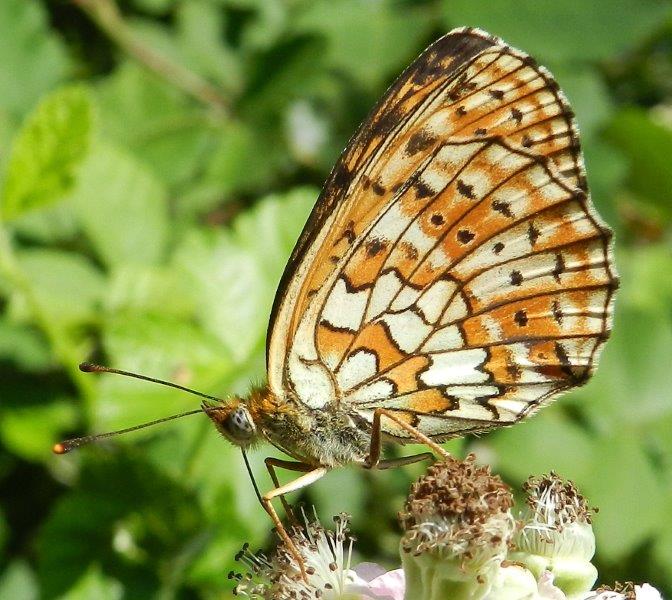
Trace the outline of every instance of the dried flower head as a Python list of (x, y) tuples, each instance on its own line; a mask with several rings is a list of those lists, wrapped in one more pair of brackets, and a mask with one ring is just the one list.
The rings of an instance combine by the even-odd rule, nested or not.
[(307, 600), (313, 598), (327, 599), (344, 597), (347, 586), (355, 576), (350, 567), (353, 539), (348, 532), (349, 517), (343, 514), (334, 518), (336, 526), (334, 531), (325, 529), (316, 518), (310, 520), (304, 515), (304, 526), (295, 526), (289, 534), (304, 560), (307, 576), (307, 581), (302, 577), (300, 568), (290, 550), (281, 541), (274, 554), (269, 557), (260, 552), (251, 553), (247, 544), (235, 558), (247, 567), (246, 574), (230, 573), (229, 577), (239, 580), (233, 594), (255, 600), (279, 600), (299, 598)]
[(404, 534), (402, 541), (402, 550), (413, 555), (428, 553), (460, 559), (462, 568), (470, 566), (478, 570), (483, 562), (503, 560), (514, 528), (514, 522), (510, 510), (513, 504), (513, 498), (509, 488), (499, 477), (491, 474), (489, 467), (476, 465), (474, 456), (470, 455), (463, 461), (449, 459), (430, 466), (425, 474), (412, 487), (403, 512), (399, 515)]

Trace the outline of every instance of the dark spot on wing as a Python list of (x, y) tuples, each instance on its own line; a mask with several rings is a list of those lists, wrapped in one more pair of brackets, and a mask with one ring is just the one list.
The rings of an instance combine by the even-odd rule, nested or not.
[(445, 220), (443, 216), (439, 213), (436, 213), (431, 216), (431, 223), (436, 226), (440, 226), (444, 224)]
[(561, 253), (557, 253), (555, 257), (556, 261), (555, 266), (552, 272), (554, 279), (558, 282), (560, 282), (560, 275), (565, 271), (565, 267), (564, 258)]
[(430, 197), (436, 195), (436, 191), (419, 178), (414, 184), (414, 189), (415, 187), (417, 198), (423, 198)]
[(467, 111), (465, 107), (463, 106), (461, 106), (456, 109), (456, 113), (458, 117), (461, 117), (466, 115), (467, 113)]
[(517, 380), (521, 378), (522, 374), (522, 370), (520, 366), (514, 362), (508, 360), (506, 368), (507, 372), (512, 379)]
[(473, 185), (466, 184), (462, 179), (458, 179), (456, 184), (457, 190), (461, 195), (470, 199), (475, 199), (476, 197), (473, 192)]
[(516, 270), (513, 270), (510, 275), (510, 280), (512, 285), (519, 286), (520, 286), (523, 280), (523, 277), (520, 271)]
[(417, 260), (419, 255), (418, 249), (412, 244), (405, 241), (400, 244), (400, 248), (402, 249), (405, 254), (406, 258), (412, 261)]
[(369, 257), (374, 257), (379, 254), (385, 250), (386, 244), (378, 238), (375, 238), (366, 243), (366, 251)]
[(498, 200), (494, 200), (491, 205), (494, 210), (509, 218), (513, 218), (513, 214), (511, 210), (508, 202)]
[(504, 244), (502, 242), (498, 242), (493, 246), (493, 250), (495, 254), (499, 254), (504, 248)]
[(485, 128), (477, 128), (474, 132), (474, 134), (478, 136), (482, 136), (486, 135), (487, 131)]
[(520, 327), (526, 326), (528, 322), (528, 318), (525, 310), (519, 310), (515, 313), (514, 318), (514, 320), (516, 324)]
[(554, 320), (561, 326), (564, 316), (564, 315), (557, 300), (554, 300), (552, 304), (552, 311)]
[(511, 118), (516, 121), (517, 124), (520, 125), (523, 119), (523, 113), (518, 109), (514, 107), (514, 108), (511, 109)]
[(336, 169), (333, 175), (333, 184), (336, 189), (340, 191), (345, 191), (349, 187), (351, 180), (351, 175), (347, 167), (344, 163), (341, 163)]
[(522, 146), (526, 148), (530, 148), (533, 144), (533, 142), (529, 135), (525, 134), (522, 138), (521, 143)]
[(406, 151), (407, 155), (411, 156), (419, 152), (424, 151), (431, 147), (436, 142), (436, 138), (432, 133), (422, 128), (411, 136), (406, 146)]
[(372, 189), (374, 193), (380, 196), (384, 195), (386, 192), (385, 188), (377, 182), (373, 182), (372, 185)]
[(504, 96), (504, 91), (502, 90), (492, 89), (488, 91), (490, 92), (489, 93), (493, 98), (501, 101), (502, 100)]
[(463, 230), (459, 230), (457, 234), (457, 238), (462, 244), (466, 244), (473, 240), (476, 234), (468, 230), (464, 229)]
[(541, 234), (532, 221), (530, 221), (528, 225), (528, 229), (527, 233), (531, 246), (535, 245), (538, 239)]

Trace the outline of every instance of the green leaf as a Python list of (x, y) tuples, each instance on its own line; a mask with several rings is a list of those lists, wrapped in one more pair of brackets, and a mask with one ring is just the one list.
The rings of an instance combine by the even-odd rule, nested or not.
[(672, 153), (672, 129), (653, 121), (648, 114), (638, 109), (627, 109), (616, 114), (606, 132), (607, 137), (616, 145), (628, 159), (630, 168), (628, 182), (629, 188), (654, 204), (656, 208), (670, 222), (672, 218), (672, 205), (669, 200), (669, 193), (672, 188), (672, 173), (669, 167), (669, 157)]
[(618, 54), (643, 40), (658, 25), (670, 16), (670, 4), (660, 0), (620, 0), (609, 2), (600, 1), (566, 0), (559, 2), (552, 0), (500, 0), (490, 3), (477, 3), (470, 0), (443, 0), (445, 19), (451, 27), (466, 25), (480, 27), (541, 60), (588, 61), (604, 59)]
[(92, 108), (86, 88), (78, 86), (65, 88), (48, 95), (27, 119), (14, 141), (2, 193), (2, 215), (9, 220), (26, 211), (36, 209), (54, 202), (62, 197), (73, 185), (77, 168), (88, 150), (92, 122)]
[[(104, 291), (104, 279), (98, 270), (82, 255), (50, 249), (35, 249), (18, 252), (19, 266), (31, 283), (35, 298), (46, 318), (60, 325), (72, 325), (94, 319)], [(25, 305), (25, 298), (17, 291), (11, 298), (10, 310), (14, 315), (28, 318), (30, 314)]]
[(58, 600), (89, 600), (93, 598), (103, 600), (120, 600), (123, 596), (123, 588), (120, 582), (114, 579), (104, 576), (98, 566), (95, 565), (90, 567), (68, 592), (58, 597)]
[(284, 196), (270, 196), (235, 222), (231, 232), (217, 233), (195, 231), (187, 236), (177, 255), (177, 264), (190, 279), (198, 303), (197, 314), (202, 327), (222, 341), (237, 361), (242, 361), (262, 344), (275, 290), (285, 263), (317, 194), (315, 189), (298, 189)]
[(1, 0), (0, 5), (0, 83), (0, 109), (7, 110), (17, 115), (22, 115), (35, 104), (39, 97), (53, 88), (62, 81), (69, 67), (65, 46), (59, 37), (49, 26), (44, 4), (35, 0)]
[(225, 13), (218, 7), (208, 0), (193, 0), (181, 4), (177, 12), (177, 39), (189, 63), (196, 71), (210, 80), (218, 83), (229, 96), (236, 95), (242, 88), (242, 66), (238, 55), (223, 42), (225, 38), (222, 34), (225, 29)]
[(484, 438), (478, 443), (495, 450), (494, 468), (518, 481), (523, 481), (531, 475), (539, 474), (553, 470), (559, 472), (562, 476), (581, 481), (589, 479), (592, 464), (593, 442), (587, 432), (570, 421), (562, 412), (561, 403), (566, 402), (566, 398), (561, 398), (558, 404), (542, 409), (541, 413), (512, 428), (500, 431)]
[[(105, 300), (105, 308), (108, 313), (115, 314), (133, 313), (137, 315), (150, 314), (157, 314), (188, 319), (193, 312), (195, 303), (192, 291), (189, 287), (187, 279), (171, 265), (162, 266), (125, 264), (119, 266), (111, 275), (111, 279)], [(170, 298), (170, 302), (166, 302), (166, 298)]]
[(305, 13), (297, 18), (295, 27), (298, 31), (310, 34), (322, 33), (328, 41), (327, 54), (332, 65), (351, 76), (364, 88), (378, 90), (390, 75), (394, 75), (414, 58), (431, 30), (430, 14), (421, 8), (402, 10), (394, 9), (392, 2), (370, 2), (359, 0), (347, 0), (337, 3), (326, 0), (311, 3)]
[(138, 598), (153, 598), (162, 584), (179, 587), (183, 565), (173, 561), (201, 535), (205, 528), (195, 497), (176, 482), (164, 477), (144, 461), (141, 455), (108, 454), (90, 449), (76, 489), (62, 496), (52, 509), (39, 535), (38, 572), (44, 597), (53, 597), (68, 592), (95, 565), (100, 565), (102, 572), (119, 580)]
[(0, 597), (15, 600), (38, 600), (40, 596), (35, 574), (28, 564), (23, 560), (17, 559), (9, 564), (0, 576)]
[(47, 453), (49, 448), (61, 439), (64, 431), (72, 431), (77, 421), (77, 412), (73, 403), (69, 400), (57, 400), (48, 404), (6, 407), (0, 415), (0, 436), (5, 447), (18, 456), (30, 461), (41, 462), (50, 457)]
[(100, 122), (107, 141), (111, 141), (129, 150), (150, 168), (158, 178), (168, 186), (182, 185), (190, 181), (201, 167), (209, 147), (215, 141), (217, 133), (208, 122), (202, 110), (182, 94), (134, 63), (124, 62), (96, 87), (96, 98), (101, 114)]
[(124, 151), (110, 145), (98, 143), (92, 149), (87, 159), (82, 166), (78, 184), (72, 195), (71, 200), (84, 231), (94, 247), (100, 259), (109, 267), (131, 264), (155, 264), (163, 258), (168, 236), (167, 194), (165, 188), (145, 167)]
[[(179, 199), (179, 208), (182, 213), (203, 212), (214, 208), (237, 193), (249, 193), (265, 189), (278, 167), (278, 163), (286, 160), (286, 156), (279, 153), (277, 147), (270, 147), (262, 132), (255, 130), (241, 122), (230, 122), (222, 128), (219, 138), (205, 164), (204, 173), (189, 192)], [(259, 147), (263, 147), (270, 153), (265, 153), (264, 160), (259, 160)]]
[[(113, 365), (124, 365), (125, 369), (170, 380), (208, 392), (227, 391), (211, 389), (214, 384), (229, 374), (233, 367), (225, 347), (213, 336), (187, 320), (161, 315), (119, 313), (105, 322), (103, 332), (103, 342), (108, 358)], [(114, 429), (133, 424), (147, 421), (195, 407), (193, 397), (159, 386), (121, 378), (108, 377), (100, 380), (96, 401), (93, 409), (96, 428), (101, 430)], [(153, 430), (146, 430), (144, 435), (151, 435)], [(140, 432), (135, 437), (142, 437), (144, 433)]]
[(0, 315), (0, 360), (11, 361), (23, 370), (31, 372), (44, 369), (52, 363), (51, 351), (46, 341), (37, 331), (22, 324), (16, 323)]
[(615, 430), (612, 434), (597, 439), (590, 456), (592, 464), (590, 477), (578, 481), (579, 487), (593, 505), (600, 509), (594, 524), (598, 553), (609, 561), (617, 561), (627, 555), (630, 550), (642, 544), (659, 530), (661, 524), (666, 520), (665, 501), (668, 495), (650, 458), (641, 446), (641, 440), (634, 436), (621, 434)]

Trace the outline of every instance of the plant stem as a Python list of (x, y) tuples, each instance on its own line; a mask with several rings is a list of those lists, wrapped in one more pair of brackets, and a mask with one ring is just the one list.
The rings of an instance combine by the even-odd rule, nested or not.
[(148, 69), (161, 77), (168, 82), (212, 109), (218, 114), (224, 116), (230, 116), (230, 107), (227, 101), (217, 88), (192, 71), (168, 58), (147, 45), (135, 35), (123, 18), (115, 0), (73, 0), (97, 25), (107, 36), (123, 50)]

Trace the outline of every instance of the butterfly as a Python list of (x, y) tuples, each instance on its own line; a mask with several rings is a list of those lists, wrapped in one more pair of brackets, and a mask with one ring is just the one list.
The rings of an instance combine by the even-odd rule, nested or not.
[[(265, 461), (276, 488), (259, 498), (289, 547), (293, 547), (271, 501), (315, 482), (332, 469), (353, 462), (367, 468), (386, 468), (427, 458), (430, 453), (389, 460), (382, 459), (381, 444), (385, 441), (424, 443), (441, 456), (440, 441), (515, 424), (590, 377), (610, 331), (613, 300), (618, 281), (613, 263), (610, 231), (591, 204), (576, 124), (569, 104), (550, 73), (525, 54), (477, 28), (459, 28), (434, 42), (397, 78), (355, 133), (331, 172), (287, 264), (276, 295), (267, 335), (267, 384), (247, 396), (203, 402), (202, 408), (222, 435), (243, 449), (262, 439), (295, 459)], [(279, 486), (276, 467), (303, 473), (289, 484)]]

